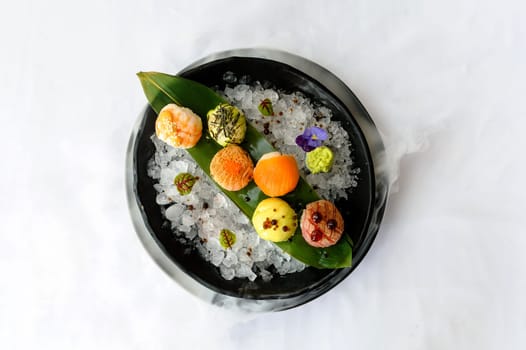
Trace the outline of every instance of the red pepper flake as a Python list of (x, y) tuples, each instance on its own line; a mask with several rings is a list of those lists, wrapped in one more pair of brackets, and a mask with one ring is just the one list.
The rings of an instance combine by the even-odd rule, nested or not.
[(323, 236), (323, 233), (321, 231), (316, 229), (316, 230), (313, 231), (310, 238), (314, 242), (321, 240)]
[(311, 219), (312, 217), (312, 220), (316, 223), (317, 223), (321, 222), (322, 218), (322, 215), (317, 211), (313, 213)]
[(270, 131), (269, 132), (270, 123), (267, 122), (263, 124), (264, 129), (263, 131), (265, 135), (268, 135)]
[(269, 218), (265, 218), (267, 219), (263, 222), (263, 229), (268, 229), (272, 227), (272, 223), (270, 219)]

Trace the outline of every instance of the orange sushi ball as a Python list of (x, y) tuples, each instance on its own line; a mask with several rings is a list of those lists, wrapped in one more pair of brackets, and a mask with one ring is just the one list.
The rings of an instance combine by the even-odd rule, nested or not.
[(252, 180), (254, 167), (251, 159), (247, 152), (237, 145), (229, 145), (216, 153), (212, 159), (210, 165), (210, 173), (215, 182), (219, 184), (223, 188), (230, 191), (237, 191), (245, 187)]
[(275, 197), (282, 196), (294, 190), (298, 183), (300, 176), (296, 160), (292, 155), (283, 155), (278, 152), (273, 152), (263, 155), (257, 163), (254, 172), (254, 181), (263, 193), (270, 197)]

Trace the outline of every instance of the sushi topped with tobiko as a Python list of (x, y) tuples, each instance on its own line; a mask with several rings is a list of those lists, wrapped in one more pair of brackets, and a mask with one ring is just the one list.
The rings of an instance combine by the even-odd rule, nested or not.
[(251, 159), (247, 152), (237, 145), (229, 145), (215, 154), (210, 164), (210, 172), (211, 176), (218, 185), (229, 191), (238, 191), (245, 187), (252, 180), (254, 167)]

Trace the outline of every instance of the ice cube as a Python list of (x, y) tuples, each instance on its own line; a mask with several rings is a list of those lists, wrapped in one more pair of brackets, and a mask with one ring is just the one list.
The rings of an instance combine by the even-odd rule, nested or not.
[(182, 224), (186, 226), (190, 226), (194, 225), (195, 221), (191, 214), (187, 213), (184, 213), (182, 217)]
[(229, 249), (226, 253), (226, 255), (223, 261), (223, 263), (226, 267), (230, 267), (238, 262), (238, 258), (236, 254), (230, 250)]
[(160, 193), (156, 196), (156, 203), (160, 205), (165, 205), (169, 204), (173, 202), (173, 200), (172, 198), (167, 196), (164, 192)]
[(226, 83), (233, 84), (237, 82), (237, 78), (234, 72), (230, 71), (228, 71), (224, 73), (222, 78)]
[(235, 273), (233, 268), (230, 268), (223, 265), (220, 265), (220, 272), (222, 277), (227, 280), (231, 280), (235, 277)]
[(210, 253), (210, 262), (215, 266), (219, 266), (223, 260), (225, 256), (225, 255), (224, 251), (220, 250), (212, 250)]
[(166, 210), (165, 215), (168, 220), (173, 221), (177, 221), (184, 212), (185, 212), (186, 208), (184, 205), (177, 203), (171, 206), (167, 209)]
[(220, 193), (218, 193), (214, 196), (213, 203), (213, 207), (217, 209), (218, 208), (222, 208), (226, 206), (227, 201), (224, 195)]

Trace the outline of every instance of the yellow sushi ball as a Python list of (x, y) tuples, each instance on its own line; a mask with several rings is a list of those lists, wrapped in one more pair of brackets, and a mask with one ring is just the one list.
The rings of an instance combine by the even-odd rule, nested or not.
[(294, 233), (298, 224), (297, 216), (294, 210), (284, 200), (277, 198), (268, 198), (260, 202), (256, 208), (252, 218), (252, 223), (259, 236), (263, 239), (275, 242), (287, 241)]

